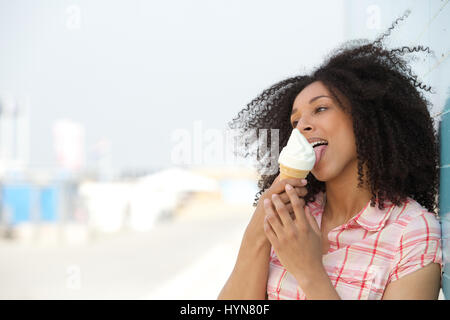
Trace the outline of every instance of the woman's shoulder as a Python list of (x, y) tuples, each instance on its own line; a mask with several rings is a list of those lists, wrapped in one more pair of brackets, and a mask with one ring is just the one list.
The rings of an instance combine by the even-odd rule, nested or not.
[(401, 204), (400, 206), (396, 206), (392, 212), (389, 220), (394, 223), (402, 229), (404, 234), (406, 232), (415, 234), (424, 233), (430, 234), (428, 233), (440, 234), (440, 222), (438, 217), (434, 213), (430, 212), (422, 206), (415, 200), (409, 197), (408, 197), (406, 201)]
[(431, 263), (438, 263), (442, 266), (441, 231), (440, 222), (434, 213), (430, 212), (416, 201), (409, 197), (401, 206), (396, 206), (393, 212), (392, 221), (390, 230), (392, 230), (390, 239), (393, 244), (396, 243), (394, 261), (394, 266), (391, 272), (390, 281), (398, 279)]

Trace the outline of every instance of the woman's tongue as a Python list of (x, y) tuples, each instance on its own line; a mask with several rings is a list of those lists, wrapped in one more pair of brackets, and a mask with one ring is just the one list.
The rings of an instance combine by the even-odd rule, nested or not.
[(319, 145), (321, 146), (314, 147), (314, 151), (316, 156), (316, 160), (314, 165), (315, 167), (320, 160), (324, 153), (326, 148), (327, 148), (327, 145)]

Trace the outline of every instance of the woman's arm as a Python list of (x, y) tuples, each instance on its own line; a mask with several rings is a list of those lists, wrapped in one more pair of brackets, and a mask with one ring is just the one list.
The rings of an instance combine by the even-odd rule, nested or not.
[(269, 262), (271, 245), (265, 234), (263, 225), (264, 225), (265, 212), (263, 203), (266, 198), (270, 197), (275, 193), (279, 194), (282, 201), (286, 204), (289, 211), (293, 211), (288, 195), (284, 192), (286, 183), (293, 185), (298, 195), (302, 197), (306, 195), (307, 191), (305, 187), (306, 181), (303, 182), (299, 179), (286, 179), (279, 182), (279, 175), (274, 181), (272, 185), (260, 198), (256, 209), (245, 231), (235, 266), (229, 278), (220, 293), (217, 299), (265, 299), (269, 268)]
[(266, 290), (269, 266), (270, 244), (264, 234), (259, 235), (253, 230), (253, 226), (258, 224), (257, 218), (259, 218), (257, 214), (254, 214), (252, 220), (246, 230), (243, 238), (235, 266), (228, 280), (219, 295), (218, 299), (253, 299), (264, 300), (266, 297)]
[(440, 223), (432, 212), (425, 212), (416, 216), (408, 223), (403, 232), (399, 246), (394, 259), (394, 263), (389, 277), (390, 281), (386, 286), (383, 299), (438, 299), (441, 277), (440, 264), (442, 264), (441, 237), (441, 228)]
[(441, 276), (440, 265), (437, 263), (431, 263), (424, 267), (388, 284), (386, 288), (382, 300), (437, 300), (439, 295)]

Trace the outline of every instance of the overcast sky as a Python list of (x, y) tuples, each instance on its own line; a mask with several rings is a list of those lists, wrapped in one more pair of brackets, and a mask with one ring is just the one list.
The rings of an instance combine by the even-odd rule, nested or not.
[(51, 126), (57, 119), (70, 119), (83, 125), (86, 132), (86, 149), (89, 161), (89, 152), (100, 138), (110, 139), (112, 143), (112, 162), (115, 170), (160, 167), (171, 163), (171, 134), (178, 129), (193, 130), (194, 121), (202, 120), (203, 129), (224, 129), (228, 121), (260, 92), (275, 82), (317, 66), (328, 52), (344, 40), (344, 6), (342, 1), (330, 1), (196, 0), (143, 1), (135, 0), (49, 0), (45, 1), (23, 0), (0, 0), (0, 95), (29, 96), (32, 111), (31, 126), (31, 164), (47, 166), (56, 164)]
[(342, 7), (340, 1), (269, 1), (211, 0), (193, 1), (178, 0), (164, 1), (112, 0), (34, 1), (15, 1), (1, 0), (0, 5), (0, 93), (29, 97), (32, 109), (31, 130), (31, 164), (36, 165), (50, 165), (55, 163), (52, 132), (52, 125), (56, 120), (65, 118), (82, 123), (86, 131), (86, 146), (87, 152), (101, 137), (112, 140), (113, 164), (116, 169), (145, 168), (164, 165), (170, 162), (171, 134), (177, 128), (192, 130), (194, 121), (201, 120), (204, 128), (225, 128), (226, 122), (267, 86), (318, 62), (325, 53), (343, 38)]

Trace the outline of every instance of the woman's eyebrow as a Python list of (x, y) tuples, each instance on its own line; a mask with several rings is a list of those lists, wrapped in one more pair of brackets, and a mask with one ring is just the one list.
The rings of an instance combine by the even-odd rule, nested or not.
[[(325, 95), (322, 95), (314, 97), (309, 101), (309, 105), (310, 104), (316, 100), (320, 98), (324, 97), (328, 98), (333, 99), (332, 97)], [(295, 114), (297, 111), (297, 110), (295, 107), (292, 111), (291, 116)]]
[(316, 100), (320, 98), (324, 97), (332, 99), (332, 97), (325, 95), (319, 95), (321, 96), (317, 96), (313, 98), (309, 101), (309, 105), (310, 104)]

